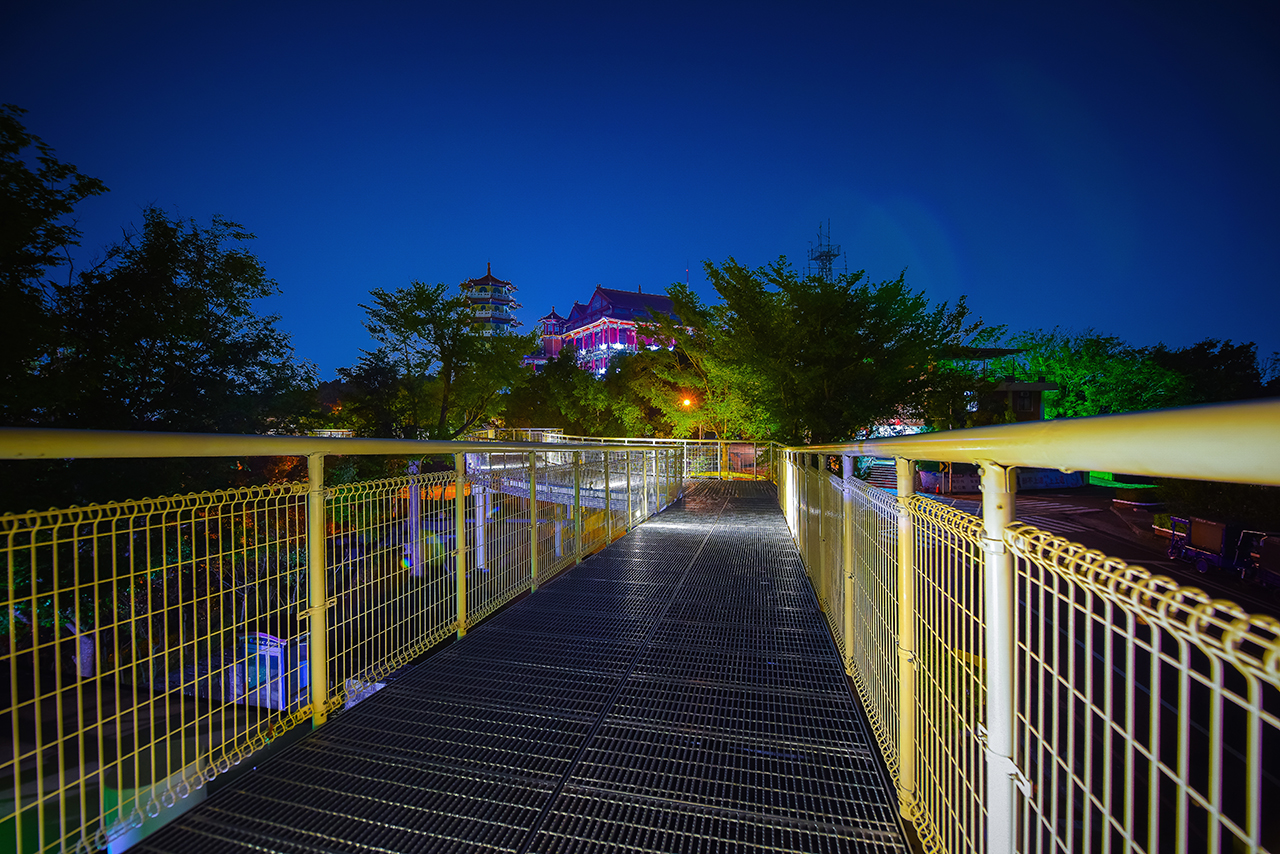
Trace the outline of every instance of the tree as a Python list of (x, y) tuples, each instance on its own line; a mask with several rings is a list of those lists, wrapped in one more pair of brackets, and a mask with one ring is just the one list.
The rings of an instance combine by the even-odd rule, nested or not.
[(1195, 344), (1175, 350), (1168, 349), (1162, 342), (1148, 352), (1154, 364), (1181, 375), (1186, 381), (1186, 397), (1188, 403), (1207, 403), (1249, 399), (1265, 395), (1264, 373), (1267, 367), (1261, 364), (1253, 342), (1235, 343), (1207, 338)]
[[(49, 269), (69, 261), (68, 248), (79, 244), (81, 233), (67, 218), (82, 199), (108, 191), (100, 180), (82, 175), (75, 166), (57, 161), (51, 147), (25, 130), (19, 118), (26, 112), (14, 105), (0, 105), (0, 304), (5, 305), (7, 330), (0, 338), (0, 424), (15, 425), (32, 424), (40, 406), (37, 399), (42, 388), (35, 375), (57, 345), (58, 325), (52, 314), (46, 283), (41, 279)], [(34, 148), (34, 158), (23, 153)]]
[(446, 284), (427, 285), (415, 280), (409, 286), (390, 292), (380, 289), (371, 290), (372, 305), (361, 305), (369, 315), (365, 326), (399, 368), (402, 399), (400, 431), (404, 438), (453, 439), (496, 414), (501, 402), (500, 393), (525, 381), (528, 371), (520, 362), (536, 345), (536, 335), (483, 335), (474, 329), (474, 317), (466, 299), (460, 296), (448, 297)]
[(963, 297), (954, 305), (931, 306), (922, 293), (911, 290), (903, 279), (869, 283), (863, 271), (828, 281), (816, 276), (800, 277), (784, 259), (752, 271), (731, 258), (719, 266), (705, 262), (707, 274), (723, 302), (714, 306), (703, 305), (691, 292), (677, 284), (669, 290), (682, 321), (694, 327), (693, 333), (664, 326), (691, 365), (690, 379), (700, 382), (704, 403), (728, 432), (763, 434), (788, 442), (828, 442), (851, 438), (879, 422), (921, 410), (930, 382), (930, 371), (940, 352), (960, 345), (983, 330), (982, 322), (971, 320)]
[(313, 369), (295, 358), (288, 335), (276, 328), (277, 316), (256, 314), (252, 302), (279, 291), (256, 257), (243, 246), (254, 236), (235, 223), (215, 215), (208, 226), (172, 218), (156, 207), (145, 208), (143, 229), (127, 233), (98, 266), (55, 288), (63, 340), (44, 377), (58, 391), (46, 419), (55, 426), (114, 429), (249, 433), (292, 429), (291, 395), (314, 384)]
[(1091, 329), (1076, 333), (1055, 329), (1051, 331), (1037, 330), (1012, 336), (1010, 344), (1026, 351), (1017, 356), (994, 362), (992, 367), (999, 373), (1023, 372), (1059, 385), (1058, 390), (1044, 392), (1045, 418), (1079, 417), (1176, 406), (1189, 402), (1184, 376), (1155, 362), (1147, 350), (1132, 347), (1117, 337), (1105, 335)]

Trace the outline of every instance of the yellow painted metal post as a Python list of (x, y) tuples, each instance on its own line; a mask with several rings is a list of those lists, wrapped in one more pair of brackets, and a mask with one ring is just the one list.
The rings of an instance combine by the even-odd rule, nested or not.
[(455, 453), (455, 534), (456, 556), (455, 565), (457, 613), (457, 635), (459, 639), (465, 636), (467, 623), (466, 548), (465, 505), (465, 453)]
[(538, 584), (538, 552), (539, 548), (538, 535), (537, 467), (536, 462), (536, 452), (529, 452), (528, 457), (528, 473), (530, 488), (529, 510), (530, 514), (530, 561), (531, 591), (536, 592)]
[(574, 498), (575, 559), (575, 563), (581, 563), (583, 549), (584, 526), (581, 502), (581, 467), (582, 457), (580, 451), (573, 451)]
[(854, 663), (853, 626), (855, 583), (853, 549), (853, 468), (851, 455), (843, 455), (842, 460), (842, 550), (843, 572), (843, 613), (844, 661), (846, 673), (852, 676)]
[(327, 614), (328, 596), (327, 586), (326, 543), (327, 527), (324, 486), (324, 453), (308, 454), (308, 520), (307, 531), (308, 553), (308, 628), (309, 674), (313, 727), (321, 726), (327, 720), (328, 690)]
[(632, 477), (631, 452), (628, 448), (625, 452), (626, 460), (626, 479), (627, 501), (627, 529), (629, 530), (634, 523), (634, 519), (632, 499)]
[(1013, 758), (1014, 737), (1013, 652), (1013, 559), (1004, 541), (1004, 531), (1014, 519), (1016, 484), (1016, 469), (981, 461), (982, 477), (986, 678), (986, 726), (987, 732), (986, 763), (987, 851), (994, 854), (1014, 851), (1015, 825), (1014, 790), (1019, 773)]
[(648, 460), (647, 451), (641, 449), (641, 471), (640, 475), (641, 485), (641, 519), (647, 519), (649, 515), (648, 488)]
[(612, 504), (611, 482), (609, 460), (609, 453), (607, 449), (603, 451), (603, 464), (604, 490), (607, 542), (612, 544), (613, 538), (613, 527)]
[(729, 478), (729, 461), (728, 444), (723, 441), (719, 441), (719, 459), (721, 476), (724, 480)]
[(917, 813), (916, 772), (916, 618), (913, 520), (908, 511), (908, 501), (914, 493), (915, 465), (911, 460), (895, 458), (897, 482), (898, 528), (897, 560), (898, 624), (898, 685), (899, 769), (897, 784), (900, 814), (907, 820), (914, 820)]
[(825, 455), (817, 455), (816, 459), (820, 467), (817, 472), (816, 484), (817, 498), (817, 548), (815, 586), (822, 597), (830, 597), (830, 591), (827, 574), (830, 569), (827, 565), (825, 543), (826, 539), (825, 510), (825, 482), (826, 478)]

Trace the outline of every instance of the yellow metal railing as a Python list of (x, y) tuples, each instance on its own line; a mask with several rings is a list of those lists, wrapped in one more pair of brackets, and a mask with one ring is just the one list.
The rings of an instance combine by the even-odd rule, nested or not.
[(540, 442), (608, 443), (627, 442), (680, 449), (681, 455), (680, 474), (686, 479), (705, 477), (724, 479), (759, 479), (772, 481), (776, 479), (776, 462), (779, 447), (778, 443), (712, 439), (669, 439), (653, 438), (633, 439), (603, 438), (567, 435), (558, 430), (518, 428), (498, 428), (473, 433), (469, 438), (480, 440), (494, 440)]
[[(0, 516), (0, 576), (4, 584), (0, 639), (0, 678), (7, 687), (0, 758), (0, 850), (24, 852), (117, 849), (133, 843), (205, 796), (207, 785), (307, 720), (320, 726), (329, 714), (376, 692), (393, 671), (594, 551), (677, 499), (682, 488), (680, 447), (643, 443), (442, 443), (308, 437), (157, 434), (0, 429), (0, 458), (256, 456), (306, 456), (309, 482)], [(324, 487), (325, 459), (337, 455), (446, 455), (454, 464), (430, 473), (409, 461), (399, 477)]]
[[(915, 825), (927, 851), (1048, 852), (1280, 851), (1280, 622), (1014, 520), (1016, 466), (1046, 467), (1280, 485), (1280, 400), (989, 428), (786, 450), (779, 482), (780, 501), (897, 787), (902, 815)], [(981, 519), (914, 494), (916, 460), (977, 463), (983, 472)], [(852, 477), (854, 456), (896, 457), (897, 497)], [(832, 474), (827, 462), (843, 457), (843, 478)]]

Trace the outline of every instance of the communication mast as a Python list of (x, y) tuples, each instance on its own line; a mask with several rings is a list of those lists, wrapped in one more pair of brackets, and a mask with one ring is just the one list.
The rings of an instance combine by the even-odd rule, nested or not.
[[(811, 241), (806, 270), (806, 276), (816, 276), (827, 282), (834, 282), (833, 262), (842, 255), (841, 247), (832, 245), (830, 238), (830, 221), (829, 219), (825, 236), (820, 223), (818, 229), (818, 241), (816, 245)], [(847, 275), (847, 258), (844, 271)]]

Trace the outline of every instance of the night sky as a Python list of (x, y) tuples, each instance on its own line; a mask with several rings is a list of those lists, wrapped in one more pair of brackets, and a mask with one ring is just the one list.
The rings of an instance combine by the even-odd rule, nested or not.
[(786, 254), (800, 269), (821, 222), (846, 252), (848, 267), (880, 280), (900, 274), (936, 302), (967, 294), (974, 313), (1017, 330), (1040, 327), (1095, 328), (1138, 344), (1188, 345), (1205, 337), (1256, 341), (1264, 354), (1280, 348), (1280, 29), (1275, 4), (1151, 3), (581, 4), (71, 3), (43, 0), (0, 11), (0, 100), (27, 108), (26, 127), (112, 191), (79, 207), (86, 262), (152, 203), (205, 223), (217, 212), (257, 233), (254, 249), (283, 291), (263, 304), (325, 380), (371, 345), (359, 307), (371, 288), (458, 281), (492, 272), (516, 284), (526, 330), (554, 305), (562, 314), (597, 285), (658, 292), (684, 276), (709, 296), (700, 263), (730, 257), (754, 267)]

